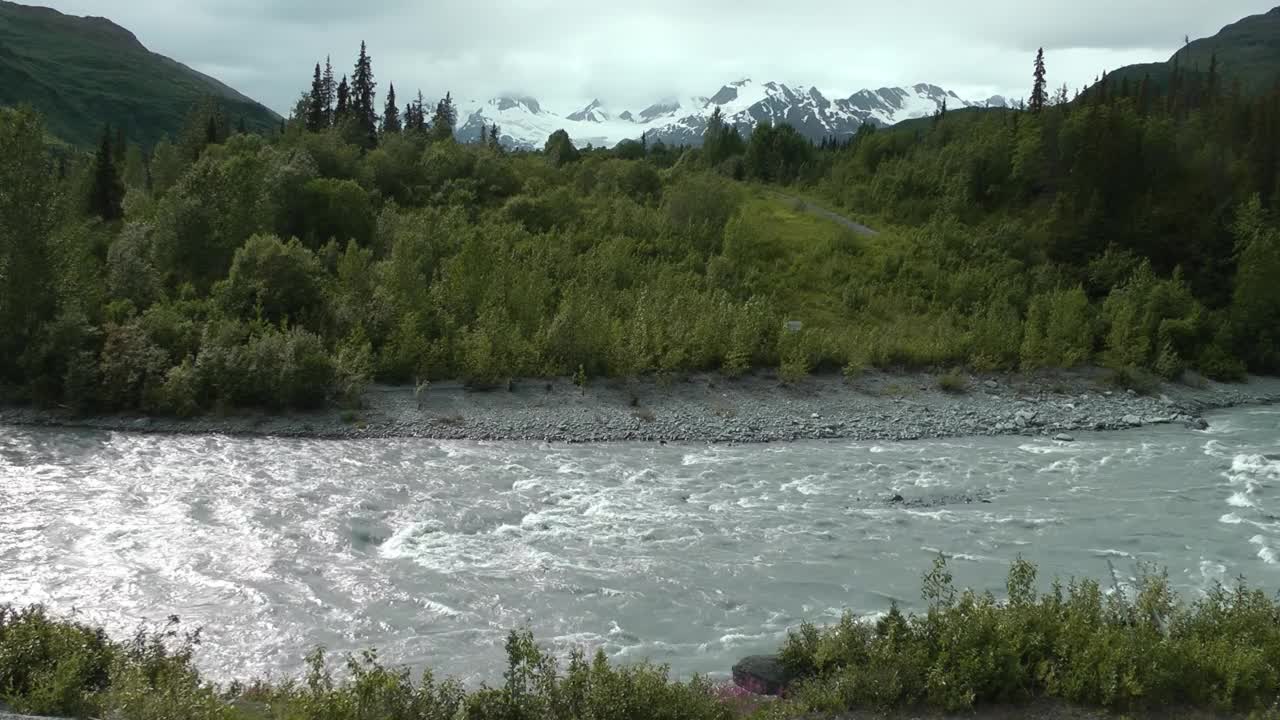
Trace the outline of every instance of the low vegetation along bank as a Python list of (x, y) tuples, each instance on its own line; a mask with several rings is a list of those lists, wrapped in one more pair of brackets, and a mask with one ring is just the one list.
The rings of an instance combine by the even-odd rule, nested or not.
[[(1173, 379), (1189, 368), (1219, 380), (1280, 371), (1280, 233), (1274, 215), (1280, 192), (1280, 93), (1233, 89), (1227, 78), (1198, 72), (1176, 82), (1100, 83), (1072, 103), (1044, 97), (1025, 111), (957, 112), (813, 145), (790, 126), (761, 126), (748, 137), (713, 118), (699, 149), (628, 140), (614, 149), (577, 149), (561, 130), (538, 152), (509, 152), (497, 142), (458, 143), (452, 102), (375, 105), (372, 59), (362, 51), (348, 105), (333, 105), (319, 80), (281, 131), (242, 133), (216, 105), (200, 107), (177, 139), (148, 148), (120, 145), (108, 131), (94, 156), (49, 150), (43, 120), (28, 110), (0, 110), (0, 306), (0, 393), (12, 400), (85, 412), (128, 411), (178, 416), (249, 407), (273, 410), (357, 403), (366, 384), (458, 379), (473, 388), (502, 387), (510, 377), (645, 378), (715, 371), (730, 377), (769, 368), (791, 383), (813, 372), (895, 367), (1008, 371), (1096, 364)], [(865, 236), (807, 209), (806, 201), (864, 220), (882, 233)]]
[(277, 684), (257, 682), (216, 687), (204, 681), (194, 663), (200, 633), (180, 634), (175, 623), (119, 643), (93, 628), (49, 615), (38, 607), (0, 611), (0, 700), (16, 711), (72, 716), (148, 720), (166, 718), (237, 720), (421, 720), (573, 718), (702, 719), (832, 717), (846, 712), (918, 708), (956, 712), (1056, 698), (1071, 705), (1123, 711), (1183, 712), (1191, 709), (1274, 717), (1280, 690), (1280, 606), (1273, 597), (1244, 585), (1216, 589), (1190, 604), (1177, 598), (1163, 575), (1145, 573), (1134, 585), (1103, 587), (1091, 580), (1054, 583), (1047, 593), (1038, 591), (1035, 568), (1019, 560), (1009, 573), (1005, 599), (958, 590), (941, 558), (924, 578), (925, 613), (908, 615), (895, 608), (871, 623), (848, 616), (831, 628), (803, 626), (792, 633), (780, 656), (794, 679), (782, 701), (748, 697), (696, 678), (684, 683), (669, 678), (665, 668), (648, 665), (620, 666), (575, 652), (564, 666), (538, 647), (529, 633), (513, 632), (506, 643), (507, 665), (495, 686), (469, 689), (431, 674), (384, 666), (372, 651), (334, 665), (318, 650), (310, 656), (304, 678)]

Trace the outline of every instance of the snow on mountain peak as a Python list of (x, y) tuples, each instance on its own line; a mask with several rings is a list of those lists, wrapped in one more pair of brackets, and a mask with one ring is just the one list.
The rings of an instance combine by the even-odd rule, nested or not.
[(504, 142), (520, 148), (541, 148), (550, 134), (563, 128), (577, 145), (612, 146), (626, 139), (637, 139), (644, 133), (650, 140), (679, 145), (700, 145), (707, 120), (717, 107), (726, 121), (746, 134), (762, 122), (789, 124), (814, 141), (827, 137), (849, 137), (863, 124), (886, 126), (936, 113), (945, 102), (950, 109), (969, 107), (1008, 107), (1009, 101), (997, 95), (984, 100), (969, 101), (937, 85), (924, 83), (908, 86), (861, 90), (846, 98), (830, 99), (815, 87), (772, 82), (758, 83), (747, 77), (725, 84), (713, 96), (662, 100), (638, 111), (614, 112), (598, 97), (578, 111), (563, 117), (543, 109), (535, 98), (514, 95), (481, 102), (460, 103), (458, 136), (463, 142), (478, 139), (481, 125), (500, 125)]
[(567, 119), (577, 122), (593, 122), (598, 123), (608, 121), (611, 117), (610, 113), (605, 110), (603, 105), (599, 99), (594, 99), (591, 103), (581, 110), (567, 116)]

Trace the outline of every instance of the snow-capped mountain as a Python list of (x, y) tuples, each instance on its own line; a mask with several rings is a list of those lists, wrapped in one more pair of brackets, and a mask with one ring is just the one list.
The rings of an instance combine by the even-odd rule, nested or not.
[[(578, 122), (592, 122), (599, 123), (606, 122), (612, 119), (610, 114), (604, 107), (600, 100), (596, 99), (583, 109), (567, 116), (567, 120)], [(631, 120), (630, 114), (627, 113), (628, 117), (626, 119)]]
[(860, 91), (847, 98), (829, 99), (815, 87), (791, 86), (774, 82), (759, 83), (746, 79), (727, 84), (712, 96), (660, 101), (636, 112), (625, 110), (615, 114), (598, 99), (576, 112), (563, 116), (544, 110), (535, 99), (524, 97), (503, 97), (485, 101), (460, 103), (458, 138), (464, 142), (478, 138), (481, 126), (499, 125), (501, 140), (510, 147), (541, 148), (550, 134), (560, 129), (566, 130), (577, 145), (612, 146), (623, 140), (640, 138), (679, 145), (699, 145), (708, 120), (718, 106), (726, 122), (735, 125), (745, 136), (761, 122), (788, 123), (815, 142), (824, 137), (844, 137), (854, 134), (863, 123), (885, 126), (935, 113), (945, 104), (950, 110), (968, 107), (1007, 107), (1010, 103), (999, 95), (981, 101), (968, 101), (951, 92), (930, 84)]

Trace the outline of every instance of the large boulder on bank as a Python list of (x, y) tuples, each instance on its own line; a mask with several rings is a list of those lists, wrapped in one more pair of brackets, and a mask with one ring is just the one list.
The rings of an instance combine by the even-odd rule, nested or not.
[(733, 666), (732, 675), (735, 685), (754, 694), (776, 696), (783, 695), (794, 678), (777, 656), (759, 655), (744, 658)]

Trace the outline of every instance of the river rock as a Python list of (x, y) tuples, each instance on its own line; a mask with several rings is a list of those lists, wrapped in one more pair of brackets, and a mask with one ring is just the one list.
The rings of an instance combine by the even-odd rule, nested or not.
[(1131, 427), (1138, 427), (1142, 425), (1142, 419), (1136, 415), (1130, 414), (1122, 418), (1123, 423)]
[(1063, 433), (1059, 433), (1054, 437), (1054, 441), (1067, 443), (1074, 442), (1075, 438), (1069, 434)]
[(784, 694), (788, 686), (794, 678), (777, 656), (760, 655), (745, 657), (732, 667), (732, 675), (735, 685), (754, 694), (776, 696)]

